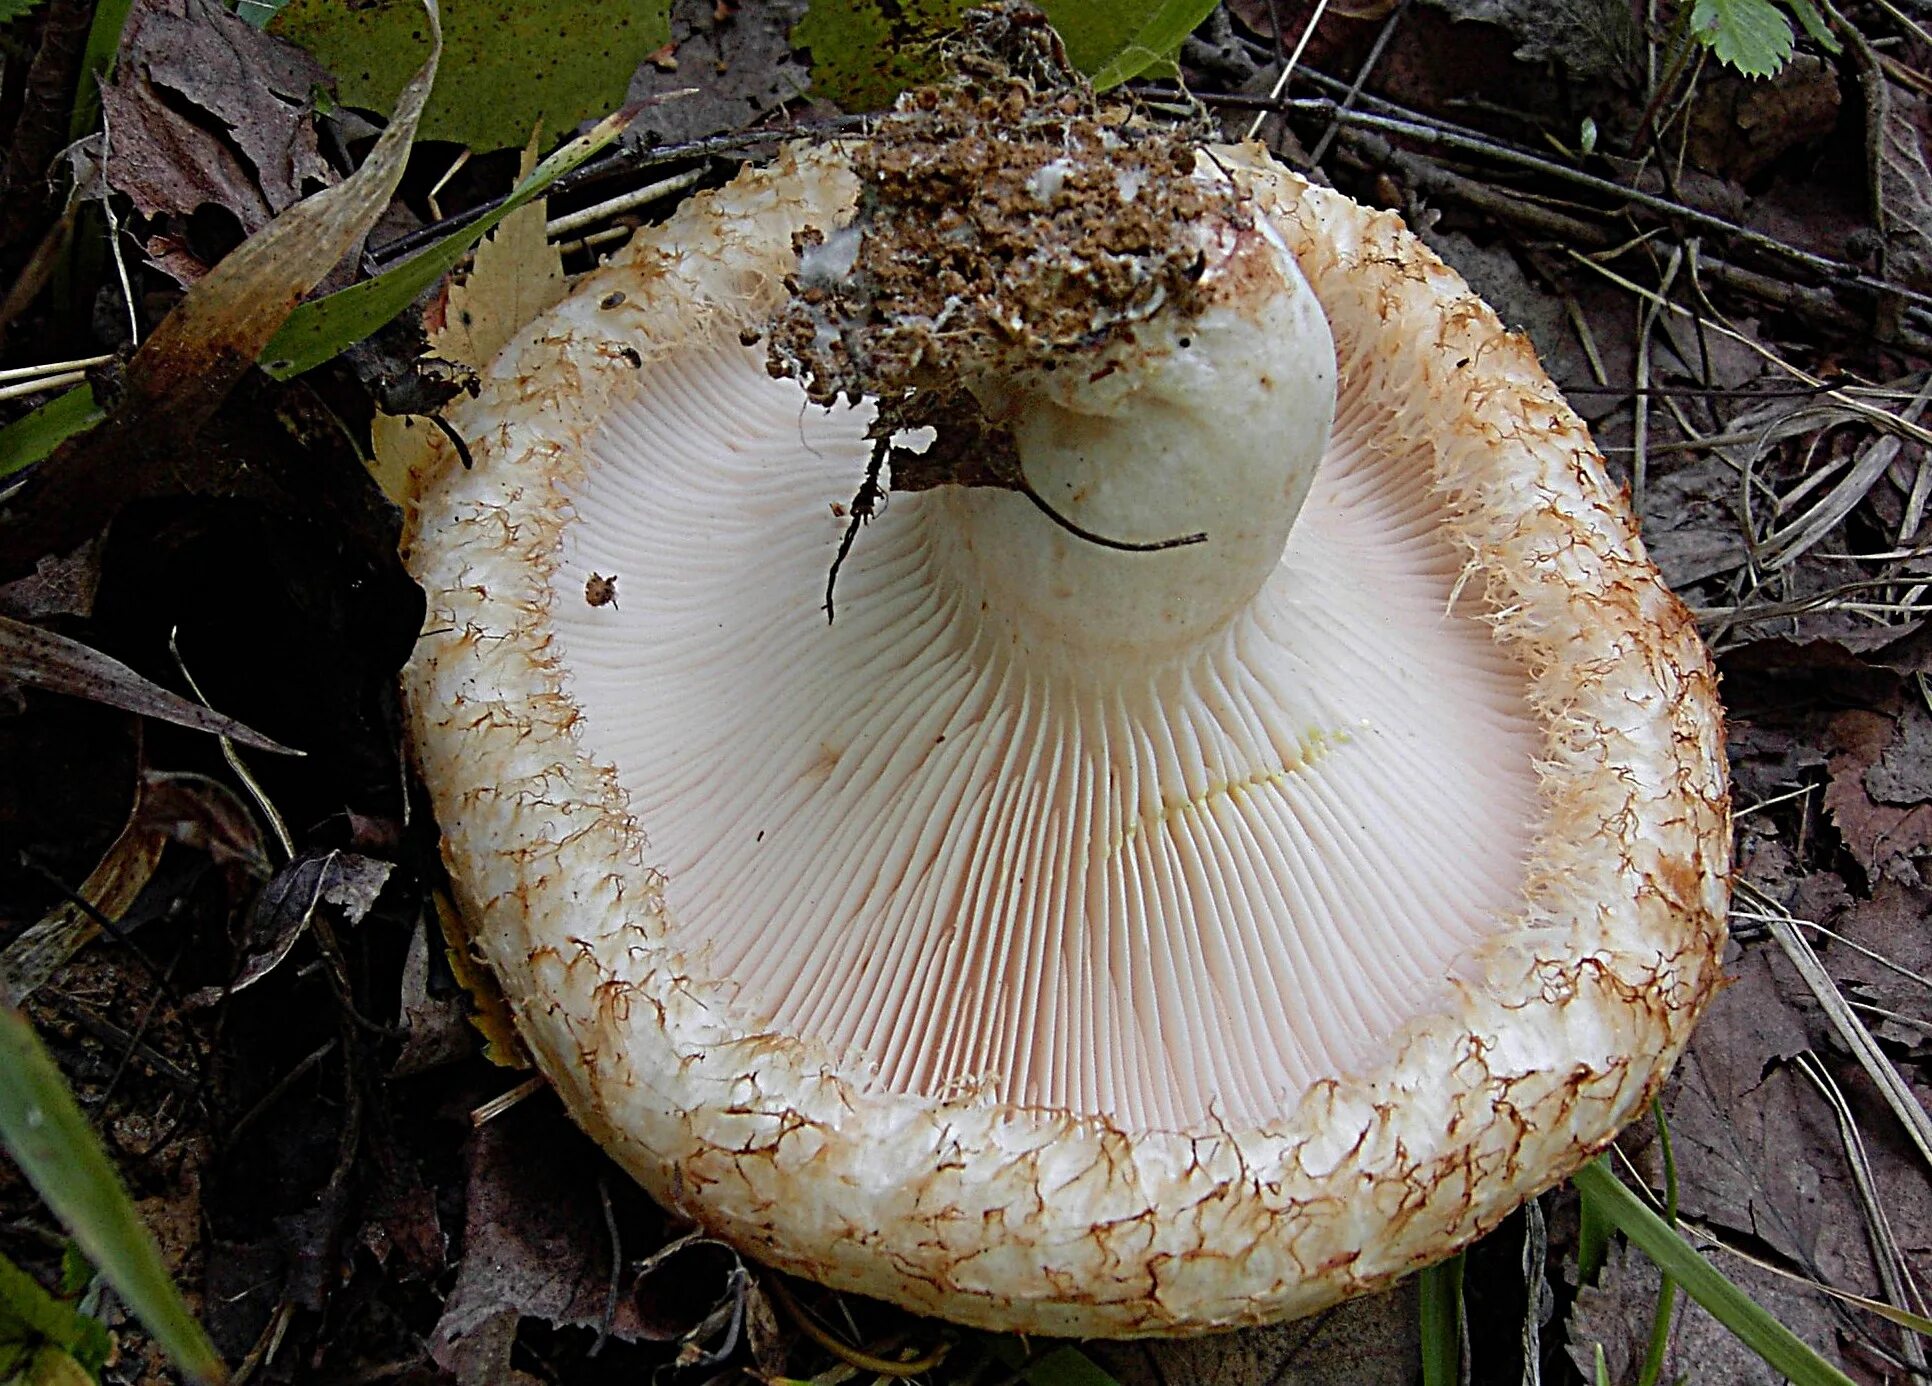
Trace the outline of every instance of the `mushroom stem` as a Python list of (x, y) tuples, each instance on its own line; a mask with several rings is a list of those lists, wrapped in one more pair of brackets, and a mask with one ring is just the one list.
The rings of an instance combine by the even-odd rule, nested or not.
[[(1056, 354), (1011, 376), (974, 381), (973, 390), (990, 420), (1011, 432), (1021, 472), (1041, 508), (1021, 492), (988, 487), (950, 488), (951, 560), (1028, 641), (1047, 647), (1111, 648), (1159, 657), (1193, 646), (1245, 607), (1277, 565), (1326, 445), (1333, 416), (1336, 380), (1334, 349), (1325, 316), (1290, 255), (1263, 218), (1236, 223), (1216, 216), (1201, 231), (1205, 264), (1196, 313), (1159, 312), (1117, 333), (1096, 353)], [(1091, 544), (1081, 531), (1141, 546), (1197, 531), (1205, 542), (1148, 552)], [(1039, 509), (1047, 507), (1079, 528), (1059, 525)]]

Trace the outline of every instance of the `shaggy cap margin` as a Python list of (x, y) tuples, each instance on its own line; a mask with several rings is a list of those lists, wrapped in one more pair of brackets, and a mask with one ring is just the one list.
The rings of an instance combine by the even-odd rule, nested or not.
[[(1519, 917), (1481, 949), (1479, 981), (1456, 984), (1463, 1010), (1412, 1023), (1393, 1040), (1388, 1065), (1363, 1081), (1321, 1081), (1275, 1124), (1132, 1133), (1064, 1113), (876, 1092), (811, 1043), (736, 1029), (726, 985), (686, 973), (647, 846), (611, 770), (586, 753), (546, 623), (576, 446), (642, 361), (692, 341), (734, 341), (780, 302), (797, 230), (834, 224), (855, 192), (836, 154), (795, 151), (692, 203), (523, 334), (490, 371), (482, 400), (457, 414), (477, 467), (446, 466), (427, 488), (412, 567), (430, 594), (426, 633), (406, 676), (416, 753), (434, 800), (460, 902), (538, 1060), (580, 1121), (659, 1199), (775, 1267), (972, 1325), (1052, 1335), (1163, 1336), (1306, 1315), (1440, 1259), (1579, 1166), (1643, 1109), (1718, 983), (1729, 870), (1728, 800), (1714, 672), (1685, 609), (1661, 583), (1583, 427), (1541, 370), (1532, 351), (1390, 214), (1369, 211), (1244, 149), (1218, 154), (1284, 236), (1331, 318), (1344, 386), (1402, 429), (1434, 433), (1436, 489), (1497, 632), (1525, 666), (1545, 739), (1537, 769), (1546, 812)], [(1463, 401), (1460, 418), (1432, 418), (1438, 398)]]

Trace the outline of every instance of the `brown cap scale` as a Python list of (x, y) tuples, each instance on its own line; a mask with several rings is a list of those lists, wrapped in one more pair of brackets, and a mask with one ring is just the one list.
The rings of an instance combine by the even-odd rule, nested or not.
[[(919, 415), (915, 392), (939, 388), (927, 355), (883, 416), (768, 374), (761, 336), (801, 281), (851, 283), (857, 178), (845, 153), (795, 150), (685, 207), (521, 335), (459, 418), (477, 463), (432, 479), (412, 560), (432, 610), (409, 680), (415, 740), (460, 896), (533, 1051), (580, 1120), (661, 1199), (780, 1268), (972, 1324), (1054, 1334), (1172, 1334), (1304, 1314), (1438, 1259), (1577, 1166), (1642, 1109), (1717, 981), (1728, 870), (1727, 797), (1713, 675), (1687, 616), (1649, 563), (1586, 435), (1526, 346), (1393, 218), (1302, 182), (1250, 148), (1202, 159), (1194, 289), (1172, 308), (1133, 287), (1084, 342), (1014, 329), (946, 359), (976, 411)], [(823, 578), (849, 523), (837, 515), (882, 438), (912, 471), (921, 421), (981, 430), (1009, 484), (894, 492), (849, 553), (827, 625)], [(1125, 542), (1199, 532), (1202, 543), (1135, 553), (1084, 541), (1045, 511)], [(843, 321), (821, 312), (825, 332), (789, 340), (851, 354)], [(588, 582), (621, 571), (623, 605), (587, 602)]]

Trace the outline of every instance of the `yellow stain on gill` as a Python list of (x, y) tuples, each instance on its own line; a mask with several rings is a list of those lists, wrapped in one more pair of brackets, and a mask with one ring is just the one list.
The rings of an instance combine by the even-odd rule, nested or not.
[(1204, 811), (1219, 799), (1234, 799), (1261, 788), (1281, 785), (1291, 777), (1311, 768), (1354, 739), (1346, 727), (1329, 730), (1310, 728), (1297, 737), (1294, 759), (1278, 768), (1265, 770), (1237, 779), (1210, 785), (1198, 795), (1164, 801), (1157, 810), (1140, 814), (1129, 820), (1124, 830), (1109, 843), (1107, 858), (1115, 857), (1144, 832), (1156, 830), (1189, 814)]

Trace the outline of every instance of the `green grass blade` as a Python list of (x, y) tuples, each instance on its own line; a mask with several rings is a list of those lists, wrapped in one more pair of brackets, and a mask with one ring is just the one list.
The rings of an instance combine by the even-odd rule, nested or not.
[(123, 29), (132, 6), (132, 0), (101, 0), (95, 8), (82, 58), (81, 70), (70, 112), (69, 142), (80, 140), (93, 132), (101, 117), (100, 86), (111, 74), (119, 49)]
[[(1670, 1329), (1677, 1296), (1677, 1284), (1667, 1272), (1660, 1276), (1658, 1296), (1645, 1357), (1638, 1378), (1638, 1386), (1655, 1386), (1660, 1379), (1669, 1344)], [(1668, 1123), (1660, 1099), (1652, 1098), (1651, 1111), (1656, 1124), (1665, 1179), (1665, 1222), (1674, 1230), (1677, 1225), (1679, 1190), (1677, 1171)]]
[(1571, 1179), (1584, 1197), (1595, 1200), (1605, 1215), (1671, 1279), (1768, 1364), (1798, 1386), (1852, 1386), (1849, 1378), (1826, 1361), (1732, 1283), (1617, 1178), (1601, 1158), (1578, 1171)]
[(0, 478), (4, 478), (47, 457), (66, 439), (91, 427), (103, 417), (104, 412), (96, 402), (91, 386), (81, 383), (0, 429)]
[(1597, 1200), (1579, 1185), (1580, 1200), (1578, 1242), (1578, 1262), (1580, 1283), (1587, 1285), (1596, 1282), (1605, 1264), (1614, 1225)]
[(1421, 1350), (1424, 1386), (1457, 1386), (1461, 1379), (1461, 1316), (1465, 1255), (1460, 1253), (1419, 1273)]
[(323, 363), (392, 320), (420, 294), (456, 265), (473, 245), (511, 213), (541, 195), (558, 178), (576, 168), (620, 135), (642, 107), (630, 106), (606, 118), (589, 132), (560, 148), (531, 172), (495, 210), (379, 275), (296, 308), (262, 353), (262, 368), (277, 379), (289, 379)]
[(30, 1182), (127, 1305), (185, 1374), (204, 1383), (225, 1379), (224, 1366), (175, 1287), (153, 1239), (140, 1220), (123, 1185), (52, 1060), (20, 1012), (0, 1006), (0, 1140)]

